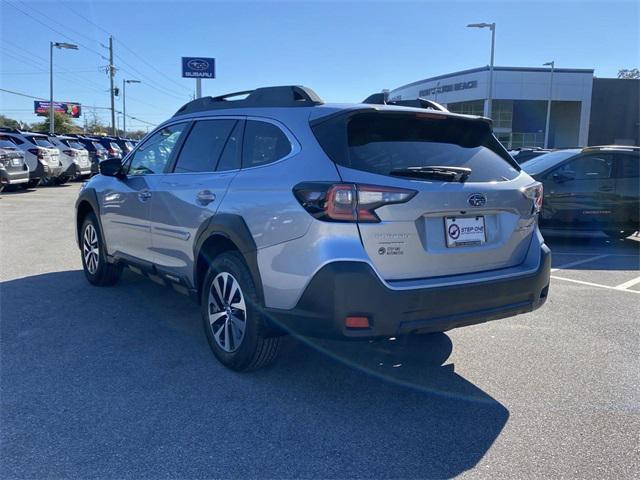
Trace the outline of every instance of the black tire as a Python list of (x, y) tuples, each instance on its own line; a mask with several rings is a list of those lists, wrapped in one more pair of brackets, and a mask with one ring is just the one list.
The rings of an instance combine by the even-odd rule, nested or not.
[[(241, 255), (237, 252), (225, 252), (215, 258), (206, 275), (203, 284), (201, 298), (201, 308), (203, 324), (209, 344), (216, 358), (227, 368), (237, 371), (248, 371), (264, 368), (275, 360), (280, 350), (281, 340), (279, 336), (264, 335), (267, 330), (258, 294), (249, 271)], [(214, 285), (214, 279), (223, 292), (223, 297), (233, 289), (233, 281), (237, 281), (239, 294), (235, 293), (226, 301), (218, 295)], [(238, 324), (244, 325), (243, 334), (240, 336)], [(211, 322), (209, 317), (222, 316)], [(224, 305), (218, 304), (226, 304), (230, 309), (224, 309)], [(226, 291), (223, 287), (223, 282), (227, 286)], [(240, 337), (236, 344), (236, 335)], [(233, 316), (236, 322), (231, 321)], [(233, 308), (234, 304), (239, 308)]]
[(57, 185), (62, 185), (66, 183), (70, 180), (70, 177), (66, 176), (59, 176), (61, 177), (57, 177), (54, 179), (54, 183)]
[(25, 184), (20, 184), (20, 187), (24, 189), (36, 188), (35, 187), (39, 185), (40, 180), (39, 178), (37, 179), (30, 180)]
[[(120, 278), (122, 269), (119, 265), (109, 263), (106, 259), (106, 249), (100, 228), (95, 214), (91, 212), (85, 218), (80, 233), (80, 247), (82, 263), (85, 276), (92, 285), (99, 286), (110, 286), (116, 284)], [(87, 232), (91, 227), (95, 233), (95, 240), (97, 244), (97, 258), (91, 255), (87, 256), (88, 248), (96, 245), (91, 241), (92, 234)]]

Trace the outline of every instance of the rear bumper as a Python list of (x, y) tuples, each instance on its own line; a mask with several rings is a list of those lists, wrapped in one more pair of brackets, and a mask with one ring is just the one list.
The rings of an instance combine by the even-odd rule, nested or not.
[(0, 168), (0, 183), (7, 185), (21, 184), (29, 181), (29, 171), (28, 169), (13, 171), (15, 170), (8, 170)]
[[(303, 335), (334, 338), (366, 338), (385, 337), (414, 332), (428, 332), (443, 331), (533, 311), (544, 304), (548, 293), (551, 263), (551, 252), (543, 243), (539, 249), (540, 260), (536, 272), (525, 275), (490, 281), (436, 287), (398, 290), (390, 288), (382, 282), (367, 263), (347, 261), (330, 263), (319, 270), (308, 285), (295, 308), (290, 310), (266, 309), (267, 315), (277, 327)], [(346, 316), (368, 316), (370, 327), (363, 329), (349, 329), (344, 326)]]
[(80, 176), (89, 175), (91, 174), (91, 165), (90, 163), (85, 166), (81, 166), (75, 163), (71, 163), (62, 173), (61, 175), (71, 178), (75, 178)]
[(57, 177), (61, 175), (63, 171), (63, 167), (59, 165), (55, 166), (47, 165), (43, 165), (43, 169), (45, 174), (45, 176), (52, 177)]

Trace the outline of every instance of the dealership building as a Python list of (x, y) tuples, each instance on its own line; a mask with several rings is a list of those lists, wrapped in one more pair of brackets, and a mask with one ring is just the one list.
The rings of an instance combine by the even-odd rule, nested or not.
[[(593, 69), (574, 69), (556, 68), (553, 72), (548, 68), (494, 67), (491, 115), (496, 136), (507, 148), (530, 147), (543, 147), (545, 143), (545, 131), (548, 99), (552, 99), (550, 117), (548, 147), (555, 148), (609, 144), (640, 145), (640, 80), (595, 78)], [(489, 67), (481, 67), (424, 79), (408, 84), (390, 91), (389, 95), (392, 100), (423, 98), (440, 103), (453, 112), (488, 116), (489, 79), (490, 75)]]

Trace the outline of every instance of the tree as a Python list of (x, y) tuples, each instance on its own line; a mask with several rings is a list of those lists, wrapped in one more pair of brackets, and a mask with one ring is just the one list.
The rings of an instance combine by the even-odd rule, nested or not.
[(127, 137), (135, 139), (140, 139), (145, 136), (147, 132), (143, 130), (135, 130), (133, 131), (128, 131), (127, 133)]
[[(55, 127), (55, 133), (58, 134), (81, 133), (81, 129), (73, 123), (71, 118), (64, 114), (59, 112), (54, 112)], [(44, 116), (45, 120), (42, 122), (33, 124), (32, 129), (37, 132), (49, 132), (49, 115), (48, 113)]]
[(621, 79), (640, 79), (640, 71), (637, 67), (632, 69), (620, 69), (618, 72), (618, 78)]
[(5, 127), (17, 129), (19, 129), (21, 126), (20, 122), (16, 120), (7, 117), (3, 115), (0, 115), (0, 126)]
[(87, 133), (92, 134), (101, 134), (106, 135), (110, 133), (110, 129), (101, 121), (95, 110), (85, 111), (85, 128)]

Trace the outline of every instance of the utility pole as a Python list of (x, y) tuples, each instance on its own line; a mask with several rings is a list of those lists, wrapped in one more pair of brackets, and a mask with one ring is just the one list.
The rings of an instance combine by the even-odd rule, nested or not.
[(109, 65), (110, 87), (111, 113), (111, 117), (112, 135), (116, 136), (115, 106), (114, 91), (114, 84), (115, 68), (113, 58), (113, 38), (110, 34), (109, 39)]
[(50, 42), (50, 97), (49, 120), (49, 134), (54, 136), (55, 132), (55, 120), (54, 116), (53, 93), (53, 48), (54, 42)]

